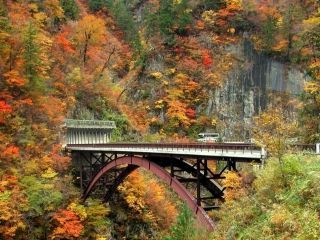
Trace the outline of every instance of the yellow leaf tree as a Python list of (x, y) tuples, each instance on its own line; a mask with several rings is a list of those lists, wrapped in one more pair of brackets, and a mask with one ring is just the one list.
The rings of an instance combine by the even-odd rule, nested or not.
[(276, 157), (280, 160), (285, 153), (288, 147), (288, 140), (296, 135), (297, 128), (297, 124), (292, 120), (286, 117), (284, 112), (277, 108), (268, 108), (267, 110), (258, 116), (254, 120), (254, 127), (253, 129), (254, 139), (257, 144), (266, 148), (266, 149), (270, 155)]
[(289, 139), (296, 136), (297, 129), (297, 125), (295, 121), (286, 117), (284, 112), (278, 108), (270, 108), (255, 118), (254, 121), (253, 134), (255, 142), (259, 145), (266, 148), (268, 154), (278, 159), (282, 173), (283, 180), (286, 182), (286, 179), (283, 172), (283, 155), (287, 152), (289, 145)]
[(105, 24), (104, 20), (100, 18), (93, 15), (85, 15), (79, 22), (76, 28), (76, 30), (75, 39), (79, 48), (83, 63), (85, 64), (87, 60), (87, 55), (89, 48), (89, 47), (93, 47), (101, 42), (105, 39), (106, 35), (106, 31)]

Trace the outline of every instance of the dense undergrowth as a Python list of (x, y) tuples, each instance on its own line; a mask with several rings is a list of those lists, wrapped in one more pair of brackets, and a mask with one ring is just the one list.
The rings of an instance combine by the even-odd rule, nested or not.
[(283, 165), (281, 166), (277, 159), (267, 159), (264, 169), (255, 171), (256, 178), (253, 183), (251, 188), (247, 188), (245, 194), (237, 199), (226, 202), (220, 212), (214, 213), (214, 217), (218, 222), (217, 228), (210, 239), (320, 239), (320, 207), (319, 203), (320, 191), (319, 183), (320, 175), (320, 160), (319, 156), (307, 154), (298, 154), (296, 155), (286, 155), (283, 160)]
[[(231, 177), (229, 175), (229, 181), (233, 178), (233, 186), (240, 186), (236, 189), (233, 187), (228, 188), (229, 192), (237, 193), (228, 198), (219, 211), (210, 212), (216, 224), (215, 230), (211, 233), (206, 233), (204, 229), (197, 228), (189, 209), (183, 208), (179, 216), (176, 224), (171, 228), (171, 237), (165, 238), (172, 240), (198, 240), (202, 239), (219, 240), (244, 239), (297, 239), (302, 240), (313, 239), (315, 240), (320, 238), (320, 207), (319, 203), (320, 193), (320, 188), (318, 183), (320, 179), (320, 157), (315, 155), (306, 153), (300, 153), (296, 155), (288, 154), (284, 156), (282, 165), (280, 165), (278, 159), (273, 158), (267, 159), (264, 167), (254, 170), (250, 168), (245, 168), (240, 175), (236, 174)], [(252, 180), (248, 181), (248, 175)]]

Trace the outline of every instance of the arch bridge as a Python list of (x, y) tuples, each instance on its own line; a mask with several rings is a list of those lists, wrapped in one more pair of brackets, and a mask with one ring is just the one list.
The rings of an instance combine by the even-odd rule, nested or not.
[[(225, 188), (221, 185), (221, 181), (224, 177), (223, 175), (226, 170), (237, 170), (238, 163), (261, 163), (265, 157), (265, 153), (263, 149), (252, 144), (238, 143), (240, 144), (222, 143), (201, 144), (195, 143), (182, 144), (174, 143), (109, 143), (111, 131), (116, 125), (112, 122), (82, 121), (76, 120), (66, 121), (67, 131), (67, 138), (66, 151), (70, 153), (72, 157), (74, 172), (77, 177), (77, 182), (83, 191), (82, 199), (85, 201), (92, 193), (103, 197), (105, 201), (108, 201), (119, 185), (128, 175), (138, 168), (143, 168), (153, 173), (169, 185), (189, 207), (196, 216), (200, 223), (210, 229), (214, 228), (214, 224), (206, 212), (219, 207), (219, 201), (223, 201), (223, 195)], [(220, 165), (219, 171), (211, 165)], [(109, 137), (100, 137), (104, 135)]]

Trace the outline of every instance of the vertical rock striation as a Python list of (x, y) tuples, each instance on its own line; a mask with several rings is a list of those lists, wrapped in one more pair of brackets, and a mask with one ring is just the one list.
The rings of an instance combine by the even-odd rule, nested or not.
[(235, 68), (227, 76), (222, 87), (218, 89), (212, 89), (208, 91), (209, 95), (206, 112), (209, 116), (216, 115), (222, 122), (221, 126), (219, 130), (226, 138), (238, 140), (250, 137), (250, 127), (252, 123), (252, 117), (272, 103), (276, 97), (287, 96), (287, 99), (297, 98), (302, 91), (304, 82), (307, 77), (303, 72), (293, 66), (278, 61), (262, 53), (257, 52), (253, 47), (252, 43), (245, 37), (239, 44), (230, 46), (226, 50), (232, 53), (237, 61)]

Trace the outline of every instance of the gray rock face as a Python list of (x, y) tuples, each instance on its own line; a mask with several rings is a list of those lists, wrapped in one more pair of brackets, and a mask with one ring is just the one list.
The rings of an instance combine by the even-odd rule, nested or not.
[(233, 71), (230, 72), (224, 82), (223, 86), (219, 89), (213, 89), (209, 90), (209, 99), (207, 105), (206, 113), (210, 116), (217, 116), (222, 122), (220, 129), (218, 129), (227, 139), (242, 140), (250, 137), (250, 127), (254, 115), (259, 113), (267, 107), (272, 102), (274, 97), (284, 95), (289, 96), (289, 99), (296, 98), (302, 92), (304, 83), (307, 79), (306, 74), (294, 67), (280, 62), (269, 57), (262, 53), (255, 51), (251, 43), (248, 39), (244, 38), (242, 42), (237, 45), (229, 46), (226, 50), (234, 55), (237, 60), (237, 63)]

